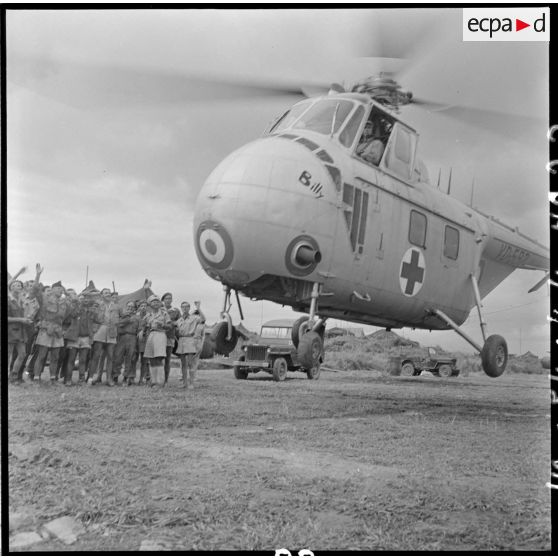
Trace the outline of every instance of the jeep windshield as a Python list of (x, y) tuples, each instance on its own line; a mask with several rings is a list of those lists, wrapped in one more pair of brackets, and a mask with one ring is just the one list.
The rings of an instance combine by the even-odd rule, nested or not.
[(291, 332), (292, 328), (288, 327), (262, 327), (261, 332), (261, 337), (270, 338), (291, 339)]

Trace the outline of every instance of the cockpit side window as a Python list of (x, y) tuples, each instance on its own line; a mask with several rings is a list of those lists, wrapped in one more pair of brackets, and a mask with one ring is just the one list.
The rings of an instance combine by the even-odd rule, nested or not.
[(382, 158), (394, 124), (394, 120), (378, 108), (374, 106), (371, 111), (356, 149), (356, 155), (368, 163), (378, 166)]
[(354, 107), (354, 103), (352, 101), (336, 99), (324, 99), (314, 103), (311, 108), (300, 117), (291, 127), (294, 129), (302, 129), (309, 130), (323, 134), (329, 135), (331, 132), (336, 133), (344, 122), (348, 115)]
[(289, 127), (300, 116), (311, 106), (312, 102), (313, 101), (307, 100), (296, 104), (281, 117), (274, 125), (271, 129), (269, 133), (276, 133), (281, 131)]
[(353, 143), (357, 132), (360, 126), (365, 110), (363, 106), (358, 106), (339, 136), (340, 143), (346, 147), (350, 147)]

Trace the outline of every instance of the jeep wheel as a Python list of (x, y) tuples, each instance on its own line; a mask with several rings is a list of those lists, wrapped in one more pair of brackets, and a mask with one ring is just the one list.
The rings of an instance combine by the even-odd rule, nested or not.
[(287, 375), (288, 368), (287, 361), (283, 357), (279, 357), (274, 360), (273, 365), (273, 371), (272, 373), (274, 381), (284, 381)]
[(448, 364), (441, 364), (437, 370), (438, 376), (443, 378), (447, 378), (451, 377), (453, 372), (451, 366)]
[(411, 362), (405, 362), (401, 367), (400, 376), (405, 377), (411, 377), (415, 375), (415, 371), (414, 366)]
[(320, 364), (318, 363), (317, 365), (306, 371), (307, 377), (308, 379), (312, 380), (316, 380), (319, 378), (321, 370), (320, 368)]
[[(248, 373), (246, 367), (240, 366), (234, 366), (233, 368), (234, 376), (236, 379), (243, 380), (247, 379)], [(241, 356), (238, 360), (243, 361), (245, 360), (245, 356)]]
[(313, 331), (309, 331), (301, 337), (297, 352), (299, 361), (303, 368), (310, 370), (320, 364), (320, 360), (323, 352), (323, 341), (319, 333)]

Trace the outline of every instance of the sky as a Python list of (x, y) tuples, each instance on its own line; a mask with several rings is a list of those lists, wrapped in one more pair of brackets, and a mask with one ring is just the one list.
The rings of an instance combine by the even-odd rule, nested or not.
[[(61, 282), (81, 290), (88, 276), (100, 288), (114, 284), (120, 293), (136, 290), (149, 277), (156, 293), (173, 292), (175, 302), (200, 300), (210, 323), (218, 319), (223, 297), (222, 286), (203, 273), (194, 251), (192, 221), (196, 196), (211, 170), (231, 151), (260, 136), (273, 119), (302, 97), (284, 94), (262, 97), (239, 95), (237, 90), (218, 83), (197, 91), (192, 78), (297, 85), (338, 82), (373, 73), (374, 61), (354, 62), (357, 57), (406, 56), (398, 81), (418, 97), (539, 119), (541, 126), (524, 127), (525, 119), (500, 118), (496, 132), (485, 118), (460, 121), (412, 107), (403, 108), (402, 117), (420, 133), (419, 154), (435, 179), (441, 171), (443, 189), (452, 168), (451, 194), (469, 204), (474, 179), (473, 206), (497, 217), (548, 246), (547, 191), (548, 43), (462, 43), (461, 38), (461, 9), (313, 10), (20, 10), (7, 12), (7, 227), (8, 271), (13, 274), (24, 265), (28, 268), (22, 279), (32, 279), (36, 261), (44, 265), (43, 283)], [(543, 357), (549, 349), (548, 286), (530, 295), (526, 291), (542, 277), (542, 273), (517, 270), (483, 301), (489, 332), (504, 335), (512, 353), (531, 351)], [(257, 330), (269, 318), (297, 316), (290, 308), (241, 298), (247, 328)], [(453, 332), (422, 332), (403, 329), (400, 333), (425, 344), (469, 352), (473, 349)], [(476, 339), (481, 337), (475, 310), (463, 327)], [(233, 308), (233, 322), (241, 320)]]

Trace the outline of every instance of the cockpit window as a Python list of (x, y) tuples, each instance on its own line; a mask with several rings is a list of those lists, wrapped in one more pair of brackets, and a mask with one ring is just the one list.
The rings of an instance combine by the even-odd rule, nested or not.
[(271, 129), (269, 133), (276, 133), (281, 131), (287, 128), (302, 114), (309, 108), (312, 103), (309, 99), (296, 104), (279, 119)]
[(291, 127), (294, 129), (304, 129), (328, 135), (332, 132), (336, 134), (355, 105), (352, 101), (335, 99), (324, 99), (314, 103), (311, 108), (300, 117)]
[(359, 128), (365, 111), (363, 105), (357, 107), (355, 111), (348, 121), (348, 123), (340, 134), (339, 139), (342, 145), (346, 147), (350, 147), (354, 140), (357, 132)]

